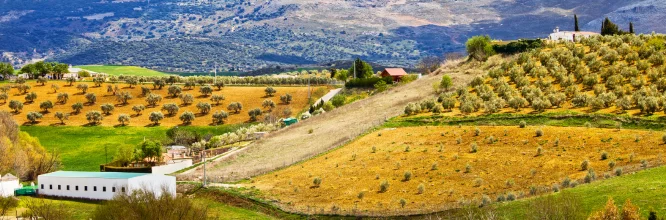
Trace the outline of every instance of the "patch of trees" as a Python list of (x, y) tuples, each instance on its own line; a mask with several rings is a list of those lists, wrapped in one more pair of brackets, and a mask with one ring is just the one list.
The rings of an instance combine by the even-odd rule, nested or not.
[(500, 54), (513, 54), (520, 53), (528, 51), (532, 49), (537, 49), (543, 47), (543, 42), (539, 39), (520, 39), (520, 40), (508, 43), (503, 45), (497, 44), (492, 45), (493, 51)]
[(361, 78), (353, 79), (345, 83), (345, 87), (350, 88), (356, 88), (360, 87), (373, 88), (375, 84), (376, 84), (380, 81), (384, 81), (387, 84), (392, 84), (394, 80), (390, 77), (385, 77), (381, 78), (377, 77), (370, 77), (368, 78)]

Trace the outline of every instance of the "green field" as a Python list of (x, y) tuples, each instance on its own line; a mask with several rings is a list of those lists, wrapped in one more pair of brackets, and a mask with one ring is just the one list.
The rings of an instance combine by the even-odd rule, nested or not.
[[(666, 213), (666, 180), (666, 167), (660, 167), (638, 172), (634, 174), (627, 174), (607, 180), (599, 181), (563, 190), (563, 192), (571, 193), (577, 197), (580, 205), (578, 210), (582, 216), (588, 217), (592, 212), (602, 209), (606, 203), (609, 196), (613, 198), (616, 205), (621, 206), (627, 199), (631, 200), (633, 204), (639, 207), (642, 217), (647, 218), (651, 208), (656, 211), (659, 217), (664, 217)], [(556, 193), (547, 196), (515, 201), (506, 203), (496, 204), (497, 212), (509, 219), (528, 219), (527, 213), (531, 213), (530, 203), (549, 197), (559, 197), (563, 193)]]
[[(112, 160), (118, 148), (124, 145), (137, 145), (145, 139), (158, 140), (163, 140), (167, 138), (166, 133), (169, 127), (89, 127), (67, 126), (58, 127), (48, 126), (22, 126), (21, 130), (27, 132), (33, 136), (38, 138), (43, 146), (50, 151), (57, 151), (61, 156), (62, 162), (64, 166), (61, 170), (78, 171), (99, 171), (99, 165)], [(240, 125), (221, 125), (223, 126), (191, 127), (184, 127), (184, 129), (190, 129), (198, 132), (201, 134), (220, 134), (237, 129)]]
[(121, 75), (144, 76), (164, 76), (170, 74), (166, 73), (149, 69), (136, 66), (126, 66), (104, 65), (84, 65), (82, 66), (75, 66), (75, 67), (95, 72), (99, 72), (117, 76)]

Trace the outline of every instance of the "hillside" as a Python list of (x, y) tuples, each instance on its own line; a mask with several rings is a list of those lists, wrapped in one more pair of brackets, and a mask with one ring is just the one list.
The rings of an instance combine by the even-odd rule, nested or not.
[(105, 73), (111, 76), (118, 76), (122, 75), (129, 76), (127, 75), (136, 76), (164, 76), (169, 74), (149, 69), (136, 66), (117, 66), (95, 65), (86, 65), (84, 66), (75, 66), (75, 68), (79, 68), (90, 71), (97, 72)]
[(630, 20), (635, 22), (637, 32), (665, 31), (656, 21), (662, 20), (665, 2), (661, 1), (620, 0), (562, 1), (545, 0), (527, 1), (503, 1), (499, 0), (422, 2), (418, 1), (332, 1), (328, 0), (308, 1), (278, 0), (220, 1), (163, 0), (109, 1), (93, 2), (84, 0), (58, 1), (28, 1), (10, 0), (0, 2), (0, 50), (2, 58), (17, 65), (35, 59), (46, 58), (73, 64), (109, 64), (138, 65), (169, 72), (210, 71), (216, 61), (224, 71), (247, 71), (276, 66), (298, 66), (360, 57), (379, 64), (391, 66), (412, 66), (423, 56), (461, 50), (466, 39), (471, 35), (488, 34), (498, 39), (545, 37), (556, 25), (566, 29), (573, 29), (572, 14), (577, 13), (585, 30), (597, 31), (602, 18), (608, 15), (625, 28)]

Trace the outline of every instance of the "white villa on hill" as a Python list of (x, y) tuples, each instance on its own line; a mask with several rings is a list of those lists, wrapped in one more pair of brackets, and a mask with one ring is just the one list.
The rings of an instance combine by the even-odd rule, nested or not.
[(38, 194), (48, 196), (97, 200), (110, 200), (118, 193), (131, 193), (132, 191), (144, 189), (155, 193), (156, 197), (162, 195), (163, 190), (172, 195), (176, 196), (176, 178), (172, 176), (167, 176), (159, 174), (137, 173), (105, 172), (85, 172), (63, 171), (52, 172), (38, 176)]
[(567, 41), (572, 42), (577, 41), (583, 38), (587, 38), (593, 36), (599, 35), (598, 33), (581, 31), (560, 31), (559, 27), (557, 27), (552, 31), (554, 32), (549, 35), (549, 40), (558, 41)]

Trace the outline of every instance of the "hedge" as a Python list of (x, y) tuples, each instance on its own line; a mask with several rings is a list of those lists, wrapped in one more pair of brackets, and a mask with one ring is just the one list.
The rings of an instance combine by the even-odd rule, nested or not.
[(505, 54), (514, 54), (518, 53), (525, 52), (531, 49), (541, 48), (543, 46), (543, 42), (539, 39), (533, 39), (535, 40), (527, 39), (520, 39), (520, 40), (508, 43), (509, 44), (501, 45), (493, 45), (493, 49), (496, 53)]

